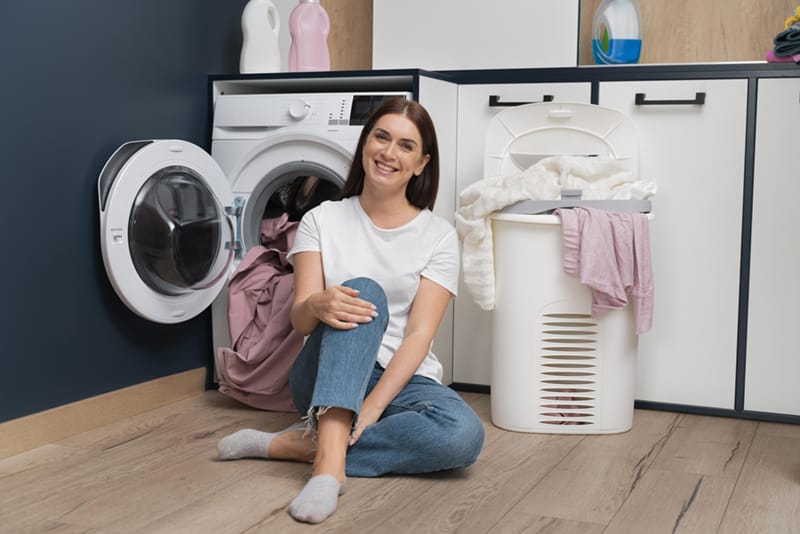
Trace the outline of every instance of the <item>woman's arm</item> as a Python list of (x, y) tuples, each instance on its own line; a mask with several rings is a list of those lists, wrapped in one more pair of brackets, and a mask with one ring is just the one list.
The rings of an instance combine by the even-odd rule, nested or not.
[(290, 317), (294, 329), (302, 335), (309, 335), (321, 321), (335, 328), (342, 329), (353, 329), (360, 323), (370, 322), (375, 315), (375, 305), (358, 297), (359, 291), (343, 286), (335, 286), (325, 289), (322, 260), (320, 252), (300, 252), (293, 257), (295, 284), (295, 295)]
[(351, 444), (355, 443), (365, 427), (376, 422), (386, 408), (405, 386), (414, 374), (429, 352), (431, 344), (452, 295), (446, 288), (422, 276), (412, 306), (403, 341), (393, 356), (380, 380), (363, 402), (357, 425), (351, 440)]

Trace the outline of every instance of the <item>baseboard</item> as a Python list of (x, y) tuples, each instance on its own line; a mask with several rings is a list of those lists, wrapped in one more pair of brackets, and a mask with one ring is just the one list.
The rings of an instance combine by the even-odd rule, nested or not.
[(151, 410), (203, 393), (206, 383), (206, 368), (203, 367), (164, 377), (79, 401), (9, 421), (0, 424), (0, 459), (16, 454), (107, 424)]

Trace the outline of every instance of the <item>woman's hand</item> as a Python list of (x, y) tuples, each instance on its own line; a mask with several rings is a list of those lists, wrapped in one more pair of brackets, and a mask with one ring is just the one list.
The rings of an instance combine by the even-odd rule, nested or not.
[(384, 410), (373, 407), (369, 400), (365, 400), (362, 406), (357, 419), (356, 425), (351, 435), (349, 443), (350, 446), (354, 445), (360, 437), (365, 428), (377, 422)]
[(334, 328), (341, 329), (353, 329), (360, 323), (367, 323), (377, 316), (376, 307), (371, 303), (358, 297), (360, 291), (344, 286), (334, 286), (308, 296), (307, 304), (316, 318)]

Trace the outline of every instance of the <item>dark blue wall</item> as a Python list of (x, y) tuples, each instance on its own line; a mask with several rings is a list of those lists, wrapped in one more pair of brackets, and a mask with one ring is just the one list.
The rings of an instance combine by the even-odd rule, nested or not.
[(0, 364), (0, 422), (137, 383), (206, 365), (211, 357), (210, 313), (179, 326), (161, 326), (142, 320), (120, 302), (107, 279), (100, 254), (96, 180), (105, 161), (123, 141), (150, 138), (181, 138), (209, 148), (207, 74), (237, 73), (241, 42), (240, 15), (247, 0), (3, 0), (0, 6), (0, 170), (2, 185), (2, 290)]

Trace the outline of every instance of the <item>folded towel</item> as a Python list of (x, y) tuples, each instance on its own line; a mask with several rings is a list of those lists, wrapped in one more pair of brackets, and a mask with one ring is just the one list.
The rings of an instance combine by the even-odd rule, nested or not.
[(793, 25), (775, 36), (774, 41), (775, 46), (774, 48), (776, 57), (785, 57), (792, 56), (796, 54), (800, 54), (800, 28), (795, 28), (795, 25)]
[(558, 200), (562, 188), (581, 189), (585, 200), (606, 199), (644, 199), (652, 197), (657, 189), (655, 183), (639, 181), (633, 173), (614, 160), (599, 158), (558, 156), (543, 159), (528, 169), (516, 175), (484, 178), (465, 188), (459, 195), (459, 208), (455, 215), (456, 228), (462, 243), (462, 269), (464, 282), (473, 299), (480, 308), (487, 311), (494, 309), (495, 283), (491, 215), (495, 212), (523, 200)]

